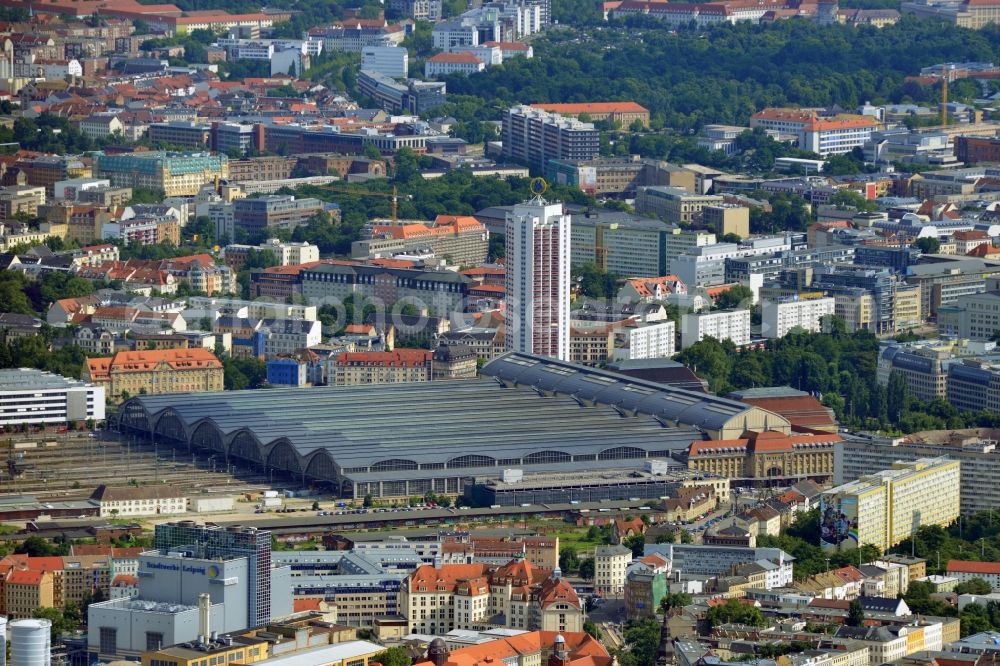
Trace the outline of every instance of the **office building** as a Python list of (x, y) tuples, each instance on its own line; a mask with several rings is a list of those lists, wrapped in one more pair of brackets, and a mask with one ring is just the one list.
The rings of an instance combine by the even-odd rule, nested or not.
[(590, 160), (599, 155), (599, 133), (592, 123), (584, 123), (578, 120), (526, 106), (520, 105), (507, 110), (502, 116), (502, 144), (504, 157), (544, 170), (549, 160)]
[(89, 422), (99, 423), (105, 419), (105, 387), (98, 385), (74, 380), (50, 373), (30, 368), (0, 370), (0, 426), (4, 427)]
[(794, 298), (780, 301), (764, 301), (761, 306), (762, 323), (761, 334), (767, 338), (780, 338), (794, 329), (810, 332), (819, 332), (822, 328), (824, 320), (835, 315), (835, 298), (829, 297), (808, 299), (798, 299)]
[(147, 136), (150, 142), (155, 145), (160, 144), (174, 148), (188, 148), (201, 149), (210, 147), (211, 128), (208, 124), (177, 120), (160, 123), (151, 123), (147, 131)]
[(539, 197), (516, 206), (506, 216), (506, 285), (507, 313), (505, 338), (508, 350), (569, 360), (570, 324), (569, 318), (571, 217), (564, 212), (562, 203), (550, 204)]
[(248, 256), (253, 252), (261, 253), (268, 252), (278, 261), (278, 265), (283, 266), (297, 265), (319, 261), (319, 250), (318, 246), (305, 242), (285, 242), (272, 238), (256, 246), (232, 244), (228, 245), (224, 248), (224, 261), (231, 269), (239, 271), (246, 262)]
[(395, 79), (408, 77), (408, 52), (406, 48), (399, 46), (365, 46), (362, 51), (361, 70), (372, 71), (386, 77)]
[(271, 560), (271, 532), (250, 527), (203, 525), (190, 521), (156, 525), (153, 549), (140, 555), (138, 569), (139, 596), (90, 604), (88, 612), (88, 647), (92, 659), (137, 656), (144, 652), (192, 641), (207, 644), (213, 631), (222, 634), (266, 625), (274, 619), (292, 614), (291, 571), (288, 567), (275, 567)]
[(717, 207), (724, 203), (723, 197), (716, 195), (695, 194), (681, 188), (652, 186), (654, 187), (638, 187), (635, 206), (638, 213), (649, 214), (659, 216), (669, 223), (690, 225), (702, 223), (702, 209), (708, 206)]
[(621, 545), (597, 546), (594, 552), (594, 589), (597, 594), (610, 597), (619, 597), (623, 595), (625, 587), (627, 568), (632, 559), (632, 553), (631, 549)]
[(666, 544), (652, 544), (646, 543), (644, 549), (644, 555), (660, 555), (667, 561), (668, 573), (677, 572), (683, 575), (700, 576), (710, 576), (729, 575), (735, 568), (745, 564), (756, 563), (765, 569), (764, 589), (771, 589), (789, 586), (793, 583), (793, 557), (779, 548), (763, 547), (744, 547), (664, 543)]
[(960, 461), (939, 457), (895, 462), (890, 469), (867, 475), (825, 491), (821, 501), (821, 544), (824, 548), (839, 550), (873, 544), (883, 552), (912, 536), (920, 526), (929, 525), (948, 526), (958, 518), (960, 509)]
[(674, 236), (675, 231), (658, 220), (637, 218), (629, 216), (613, 216), (586, 211), (572, 215), (570, 258), (574, 265), (594, 263), (607, 271), (621, 276), (636, 277), (663, 276), (669, 272), (669, 256), (670, 242), (681, 236)]
[(939, 310), (945, 306), (955, 305), (961, 297), (972, 295), (986, 291), (986, 279), (1000, 272), (995, 263), (976, 258), (961, 257), (954, 260), (915, 264), (908, 267), (904, 280), (909, 284), (918, 286), (920, 290), (921, 311), (925, 317), (933, 317), (938, 315)]
[(340, 262), (309, 265), (299, 272), (302, 296), (312, 305), (342, 305), (346, 298), (353, 296), (356, 302), (361, 299), (376, 306), (378, 316), (387, 316), (398, 302), (408, 303), (435, 316), (448, 316), (452, 313), (463, 311), (471, 283), (469, 278), (452, 271), (417, 268), (391, 268), (374, 265)]
[[(398, 82), (392, 78), (371, 70), (361, 70), (358, 75), (358, 91), (374, 100), (379, 107), (391, 111), (399, 111), (420, 114), (430, 111), (445, 103), (446, 86), (444, 82), (409, 80)], [(333, 140), (327, 134), (315, 132), (306, 137), (313, 140), (309, 149), (303, 152), (323, 152), (319, 145), (319, 139)], [(416, 141), (420, 137), (399, 137), (403, 144)], [(379, 145), (383, 155), (390, 153)], [(359, 141), (363, 139), (363, 135), (354, 135)], [(341, 149), (335, 152), (351, 152)]]
[(248, 198), (238, 199), (233, 204), (233, 223), (234, 229), (242, 230), (252, 235), (266, 232), (271, 229), (281, 229), (292, 231), (301, 224), (307, 224), (311, 217), (324, 210), (322, 201), (311, 198), (298, 199), (293, 195), (283, 195), (274, 194)]
[(1000, 326), (1000, 291), (991, 291), (958, 296), (951, 305), (938, 307), (938, 329), (940, 334), (972, 340), (983, 341), (991, 340)]
[(800, 434), (786, 435), (774, 432), (749, 432), (737, 439), (692, 442), (687, 450), (687, 465), (689, 469), (731, 479), (783, 479), (790, 483), (807, 478), (822, 483), (830, 481), (834, 474), (834, 459), (835, 445), (842, 440), (838, 434)]
[(84, 380), (105, 387), (108, 399), (117, 402), (139, 394), (160, 394), (165, 393), (219, 391), (223, 390), (223, 365), (210, 350), (199, 348), (128, 352), (119, 352), (111, 357), (86, 359), (83, 371)]
[(600, 157), (589, 160), (549, 160), (545, 176), (552, 183), (576, 187), (588, 194), (596, 196), (634, 196), (638, 186), (669, 186), (681, 188), (691, 192), (695, 191), (696, 174), (688, 169), (666, 162), (634, 156), (630, 158), (616, 158)]
[[(855, 306), (854, 297), (867, 297), (871, 311), (860, 316), (863, 320), (854, 325), (858, 328), (871, 327), (876, 334), (896, 332), (897, 328), (895, 317), (895, 296), (899, 284), (891, 270), (841, 264), (830, 266), (819, 266), (814, 269), (812, 289), (816, 291), (823, 291), (835, 298), (835, 313), (840, 316), (843, 312), (848, 321), (855, 319), (847, 310)], [(838, 309), (838, 302), (842, 305)], [(844, 299), (838, 300), (842, 295)]]
[(376, 352), (344, 352), (338, 355), (334, 362), (334, 376), (330, 383), (338, 386), (410, 382), (424, 382), (432, 380), (433, 351), (419, 349), (403, 349), (397, 348), (392, 351)]
[(748, 344), (750, 340), (750, 311), (746, 309), (736, 309), (699, 313), (685, 313), (682, 318), (681, 344), (682, 348), (687, 348), (707, 337), (711, 337), (719, 341), (730, 340), (738, 347)]
[(995, 508), (998, 501), (997, 476), (1000, 472), (1000, 454), (997, 450), (996, 443), (973, 434), (966, 435), (942, 431), (937, 439), (929, 437), (911, 437), (899, 438), (877, 437), (863, 439), (848, 437), (836, 445), (834, 453), (834, 483), (839, 485), (892, 466), (894, 462), (946, 456), (961, 463), (961, 511), (965, 516)]
[(861, 148), (870, 140), (872, 132), (879, 126), (877, 120), (871, 117), (845, 114), (829, 117), (821, 117), (817, 112), (797, 109), (784, 109), (775, 108), (764, 110), (753, 115), (750, 121), (750, 128), (760, 127), (784, 134), (796, 135), (798, 148), (817, 153), (823, 157), (851, 152), (855, 147)]
[(416, 20), (424, 20), (436, 22), (442, 19), (442, 0), (389, 0), (388, 5), (389, 9)]
[(634, 102), (591, 102), (587, 103), (544, 103), (532, 104), (531, 107), (573, 118), (577, 118), (582, 115), (589, 116), (591, 121), (607, 121), (618, 124), (624, 129), (628, 129), (633, 123), (638, 122), (644, 127), (648, 128), (650, 116), (649, 110)]
[(902, 3), (900, 8), (903, 13), (908, 14), (921, 18), (943, 21), (959, 27), (974, 29), (981, 29), (990, 25), (1000, 22), (1000, 5), (991, 0), (986, 0), (982, 2), (972, 2), (960, 0), (912, 0)]
[(484, 225), (471, 216), (439, 215), (433, 222), (403, 221), (393, 225), (386, 221), (378, 221), (372, 226), (369, 238), (353, 242), (351, 247), (352, 257), (359, 259), (376, 258), (429, 250), (435, 257), (443, 259), (454, 265), (480, 265), (486, 262), (489, 248), (489, 234)]
[(748, 207), (734, 204), (724, 204), (722, 205), (703, 205), (701, 209), (702, 224), (713, 232), (720, 236), (734, 234), (742, 238), (750, 236), (749, 215), (750, 211)]
[(201, 153), (174, 153), (151, 151), (121, 154), (98, 154), (95, 159), (95, 174), (110, 180), (114, 187), (145, 188), (162, 191), (166, 197), (195, 195), (206, 185), (228, 177), (228, 158), (224, 155)]

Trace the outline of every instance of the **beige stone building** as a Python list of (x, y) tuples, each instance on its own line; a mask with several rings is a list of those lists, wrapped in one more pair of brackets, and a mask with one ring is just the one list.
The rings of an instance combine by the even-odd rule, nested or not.
[[(420, 567), (405, 581), (400, 593), (400, 613), (409, 620), (409, 631), (414, 633), (443, 634), (455, 629), (482, 630), (501, 627), (515, 629), (553, 631), (582, 631), (584, 617), (581, 601), (567, 580), (550, 571), (536, 567), (525, 560), (514, 560), (500, 567), (483, 564), (443, 564), (438, 567), (427, 565)], [(503, 617), (503, 624), (493, 624), (494, 617)]]
[(131, 396), (143, 394), (155, 394), (189, 392), (222, 391), (224, 371), (222, 363), (210, 350), (199, 348), (186, 349), (175, 349), (120, 352), (111, 357), (87, 359), (83, 369), (83, 379), (106, 387), (106, 394), (110, 400), (119, 401)]
[(767, 431), (763, 432), (748, 432), (738, 439), (691, 442), (687, 455), (688, 468), (732, 479), (749, 478), (796, 478), (831, 479), (834, 471), (834, 447), (841, 439), (837, 434), (804, 434), (786, 435), (778, 432)]

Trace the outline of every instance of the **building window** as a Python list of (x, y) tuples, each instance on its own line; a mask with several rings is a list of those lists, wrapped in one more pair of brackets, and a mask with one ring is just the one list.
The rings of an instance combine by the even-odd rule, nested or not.
[(146, 651), (153, 651), (160, 650), (163, 645), (163, 633), (155, 632), (146, 632)]
[(100, 652), (103, 654), (117, 654), (117, 648), (116, 635), (117, 631), (115, 628), (101, 627), (99, 631), (99, 638)]

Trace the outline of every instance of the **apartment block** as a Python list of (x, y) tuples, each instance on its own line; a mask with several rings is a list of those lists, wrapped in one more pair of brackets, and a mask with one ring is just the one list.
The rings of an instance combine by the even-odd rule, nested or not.
[(884, 551), (910, 537), (918, 527), (926, 525), (948, 526), (958, 518), (960, 510), (960, 462), (943, 457), (894, 462), (891, 468), (868, 475), (825, 491), (821, 501), (821, 544), (824, 548), (840, 550), (870, 544)]
[(1000, 471), (1000, 454), (994, 441), (988, 441), (978, 436), (943, 432), (940, 441), (930, 441), (907, 438), (876, 437), (864, 440), (849, 438), (837, 444), (834, 453), (834, 484), (841, 484), (890, 467), (897, 461), (908, 461), (945, 455), (949, 458), (960, 462), (961, 488), (960, 506), (962, 514), (969, 515), (995, 507), (996, 485), (995, 481)]
[(700, 313), (689, 313), (682, 316), (682, 348), (687, 348), (707, 337), (712, 337), (719, 341), (730, 340), (738, 347), (750, 343), (750, 311), (746, 309), (737, 309)]
[(433, 378), (432, 368), (433, 364), (433, 351), (418, 349), (402, 349), (398, 348), (392, 351), (380, 352), (344, 352), (338, 355), (334, 363), (334, 376), (331, 383), (338, 386), (429, 381)]
[(502, 141), (504, 157), (532, 165), (544, 171), (549, 160), (589, 160), (599, 155), (599, 133), (592, 123), (585, 123), (575, 119), (523, 105), (519, 105), (507, 110), (502, 116)]
[(609, 596), (621, 596), (624, 592), (628, 565), (632, 560), (632, 550), (619, 544), (609, 546), (599, 546), (595, 548), (594, 557), (594, 588), (596, 593)]
[(835, 299), (831, 297), (808, 299), (791, 299), (780, 301), (764, 301), (761, 306), (762, 322), (762, 336), (769, 338), (780, 338), (795, 329), (811, 332), (819, 332), (822, 328), (824, 319), (833, 316), (835, 312)]

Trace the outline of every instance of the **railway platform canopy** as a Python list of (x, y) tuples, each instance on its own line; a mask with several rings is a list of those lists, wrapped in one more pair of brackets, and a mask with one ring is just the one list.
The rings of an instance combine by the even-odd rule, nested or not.
[(643, 470), (647, 460), (681, 456), (692, 440), (737, 437), (746, 430), (774, 430), (789, 433), (789, 422), (776, 414), (742, 403), (539, 356), (510, 352), (484, 365), (479, 379), (339, 387), (296, 388), (185, 394), (140, 395), (122, 404), (118, 427), (124, 432), (191, 450), (209, 450), (230, 461), (291, 474), (308, 481), (330, 484), (341, 497), (408, 497), (427, 493), (462, 493), (465, 482), (516, 468), (528, 473), (600, 469)]

